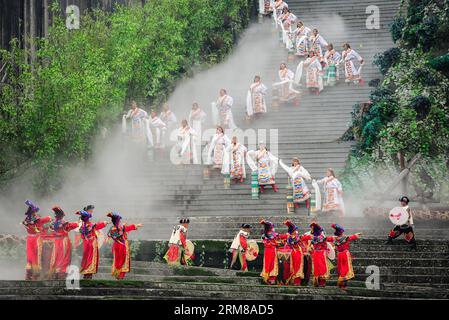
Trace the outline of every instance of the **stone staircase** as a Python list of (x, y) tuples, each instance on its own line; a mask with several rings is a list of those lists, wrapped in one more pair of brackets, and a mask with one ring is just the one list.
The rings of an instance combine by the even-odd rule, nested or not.
[[(64, 207), (68, 212), (79, 209), (80, 203), (94, 202), (98, 213), (113, 209), (121, 212), (127, 222), (144, 223), (142, 228), (130, 234), (131, 239), (140, 241), (142, 247), (130, 273), (125, 281), (110, 281), (110, 260), (103, 258), (96, 280), (89, 282), (82, 281), (80, 291), (67, 290), (63, 281), (0, 281), (0, 299), (111, 299), (119, 297), (138, 299), (332, 299), (448, 299), (449, 285), (449, 261), (448, 256), (449, 222), (415, 219), (418, 251), (411, 251), (401, 239), (391, 246), (383, 245), (391, 223), (385, 219), (364, 218), (348, 202), (349, 215), (344, 218), (321, 214), (309, 217), (304, 207), (297, 209), (296, 215), (286, 216), (284, 190), (288, 176), (280, 169), (277, 176), (280, 193), (269, 190), (258, 200), (251, 200), (250, 178), (243, 183), (224, 190), (222, 175), (215, 172), (208, 181), (203, 179), (202, 165), (175, 166), (170, 163), (166, 154), (147, 152), (142, 144), (131, 143), (124, 137), (118, 137), (122, 142), (120, 152), (111, 153), (105, 160), (115, 161), (127, 169), (126, 174), (119, 174), (110, 168), (94, 167), (91, 172), (102, 172), (107, 178), (102, 181), (102, 188), (81, 176), (80, 183), (64, 190)], [(353, 104), (368, 100), (370, 89), (366, 83), (381, 76), (372, 64), (374, 54), (393, 46), (388, 30), (388, 26), (399, 7), (399, 0), (380, 0), (375, 3), (380, 10), (380, 30), (368, 30), (365, 25), (365, 8), (373, 3), (368, 0), (327, 0), (323, 1), (301, 0), (289, 0), (289, 7), (308, 27), (318, 27), (322, 35), (340, 51), (342, 42), (347, 42), (367, 60), (363, 70), (364, 86), (347, 85), (342, 81), (335, 87), (327, 88), (318, 96), (310, 95), (304, 90), (299, 106), (287, 105), (273, 108), (269, 97), (269, 113), (264, 117), (251, 123), (244, 121), (244, 105), (246, 88), (231, 85), (227, 87), (235, 99), (233, 112), (237, 125), (244, 129), (279, 129), (278, 154), (286, 163), (294, 156), (299, 156), (305, 168), (315, 177), (322, 177), (329, 166), (338, 171), (344, 167), (351, 144), (338, 140), (349, 124)], [(348, 233), (363, 232), (362, 239), (352, 245), (355, 277), (347, 291), (343, 292), (335, 287), (335, 273), (327, 288), (268, 287), (260, 284), (261, 256), (250, 264), (250, 272), (243, 274), (222, 268), (226, 257), (226, 250), (242, 222), (254, 224), (253, 238), (259, 239), (261, 229), (258, 224), (261, 218), (269, 219), (275, 223), (278, 233), (287, 231), (282, 222), (287, 218), (293, 219), (304, 233), (311, 221), (316, 220), (330, 233), (330, 223), (343, 223)], [(155, 249), (155, 244), (165, 242), (179, 216), (188, 216), (191, 220), (188, 237), (196, 243), (196, 253), (205, 252), (204, 267), (172, 268), (154, 261), (161, 258)], [(263, 19), (256, 25), (251, 27), (241, 40), (239, 46), (250, 39), (256, 44), (264, 43), (270, 55), (269, 61), (256, 70), (250, 70), (250, 74), (260, 74), (267, 85), (277, 81), (277, 71), (279, 63), (286, 62), (293, 71), (300, 60), (289, 61), (287, 51), (280, 44), (271, 20)], [(381, 290), (366, 289), (366, 267), (374, 264), (380, 268)], [(178, 118), (188, 114), (188, 109), (173, 105)], [(232, 58), (224, 62), (223, 68), (232, 68)], [(95, 214), (95, 220), (103, 219), (99, 214)]]

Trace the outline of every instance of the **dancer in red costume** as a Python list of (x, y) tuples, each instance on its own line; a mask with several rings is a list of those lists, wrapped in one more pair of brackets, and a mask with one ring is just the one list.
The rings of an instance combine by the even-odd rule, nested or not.
[(53, 250), (50, 262), (50, 275), (55, 279), (66, 279), (66, 271), (71, 262), (71, 256), (72, 244), (69, 235), (70, 231), (78, 227), (78, 222), (66, 222), (64, 219), (65, 213), (60, 207), (56, 206), (52, 208), (55, 215), (54, 219), (51, 223), (49, 228), (52, 234), (53, 242)]
[(131, 224), (129, 225), (120, 223), (122, 218), (117, 212), (111, 212), (106, 215), (111, 218), (111, 221), (113, 225), (108, 232), (108, 236), (113, 239), (114, 242), (112, 246), (113, 261), (112, 266), (112, 276), (119, 280), (124, 279), (126, 273), (130, 272), (131, 264), (131, 260), (129, 244), (128, 239), (128, 232), (136, 230), (143, 225), (141, 224)]
[(288, 233), (282, 236), (286, 241), (286, 246), (292, 250), (289, 261), (284, 262), (284, 283), (293, 285), (297, 286), (301, 285), (301, 281), (304, 277), (303, 268), (303, 260), (302, 242), (301, 237), (299, 233), (298, 228), (292, 221), (288, 220), (284, 221), (284, 223), (288, 228)]
[(264, 225), (264, 232), (262, 238), (264, 245), (264, 250), (263, 269), (260, 275), (263, 279), (265, 283), (270, 285), (274, 285), (279, 272), (277, 256), (277, 251), (278, 241), (280, 240), (279, 236), (275, 231), (273, 223), (267, 220), (261, 220), (260, 223)]
[(316, 223), (312, 223), (310, 226), (311, 228), (311, 234), (302, 236), (304, 240), (311, 240), (312, 248), (311, 257), (312, 255), (313, 277), (313, 286), (319, 286), (324, 287), (327, 281), (330, 277), (330, 272), (329, 267), (327, 261), (327, 245), (326, 238), (324, 234), (324, 230)]
[(360, 238), (361, 233), (354, 234), (349, 236), (344, 235), (344, 228), (337, 224), (332, 224), (331, 227), (335, 229), (334, 236), (327, 237), (327, 241), (333, 243), (338, 252), (337, 259), (337, 271), (339, 276), (338, 279), (338, 287), (342, 289), (346, 289), (349, 280), (354, 278), (354, 272), (352, 264), (352, 258), (351, 254), (349, 250), (350, 242)]
[(26, 268), (26, 273), (25, 280), (38, 280), (40, 276), (41, 268), (42, 241), (41, 236), (41, 232), (43, 231), (44, 225), (51, 221), (51, 216), (44, 217), (40, 217), (37, 213), (40, 209), (31, 201), (26, 199), (25, 203), (28, 207), (26, 214), (25, 212), (26, 217), (22, 223), (25, 227), (27, 232), (26, 249), (26, 261), (27, 259)]
[[(91, 222), (93, 206), (89, 205), (91, 206), (86, 207), (87, 210), (81, 210), (75, 214), (80, 214), (82, 223), (79, 229), (80, 234), (83, 241), (83, 254), (81, 264), (81, 268), (80, 272), (83, 276), (84, 279), (92, 279), (93, 274), (97, 273), (98, 269), (99, 261), (99, 252), (98, 237), (97, 233), (109, 223), (107, 221), (103, 221), (96, 223)], [(86, 211), (89, 210), (90, 212)]]

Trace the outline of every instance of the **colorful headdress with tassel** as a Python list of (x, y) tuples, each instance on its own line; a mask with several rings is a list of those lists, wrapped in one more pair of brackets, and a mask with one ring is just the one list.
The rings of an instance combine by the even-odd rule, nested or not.
[(285, 220), (284, 223), (288, 228), (288, 233), (290, 233), (290, 234), (299, 229), (298, 228), (291, 220)]
[(28, 208), (25, 214), (26, 215), (29, 217), (34, 213), (37, 213), (40, 209), (30, 200), (26, 200), (25, 203), (28, 207)]
[(345, 229), (341, 226), (337, 224), (333, 224), (330, 226), (334, 229), (335, 229), (334, 235), (336, 236), (340, 236), (344, 233)]
[(115, 225), (119, 224), (118, 223), (122, 218), (119, 213), (115, 212), (109, 212), (106, 216), (110, 217), (113, 224)]

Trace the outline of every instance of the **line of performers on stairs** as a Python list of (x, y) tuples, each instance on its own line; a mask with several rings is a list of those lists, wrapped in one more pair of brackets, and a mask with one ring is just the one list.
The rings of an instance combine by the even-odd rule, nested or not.
[[(281, 64), (279, 76), (282, 81), (273, 85), (280, 88), (280, 98), (281, 102), (296, 99), (300, 92), (294, 88), (293, 84), (300, 85), (304, 69), (306, 80), (306, 86), (311, 93), (319, 94), (325, 86), (334, 86), (340, 78), (340, 65), (343, 65), (346, 83), (364, 84), (361, 75), (362, 66), (364, 65), (364, 59), (353, 49), (349, 43), (344, 43), (342, 46), (343, 50), (341, 54), (334, 48), (333, 44), (326, 41), (317, 28), (309, 28), (291, 12), (286, 2), (281, 0), (275, 1), (265, 1), (265, 6), (260, 5), (260, 13), (263, 15), (272, 15), (276, 26), (280, 32), (280, 39), (292, 55), (288, 58), (296, 56), (306, 58), (298, 64), (295, 73), (287, 68), (286, 64)], [(360, 67), (355, 67), (357, 62)]]
[(126, 273), (130, 272), (131, 260), (128, 233), (138, 229), (142, 224), (130, 224), (122, 223), (122, 216), (116, 212), (109, 212), (106, 216), (110, 218), (111, 222), (105, 221), (91, 222), (94, 206), (90, 205), (75, 213), (81, 218), (76, 222), (70, 222), (65, 220), (66, 213), (58, 206), (53, 206), (54, 217), (49, 216), (41, 217), (38, 213), (40, 209), (29, 199), (25, 203), (28, 207), (25, 218), (22, 222), (26, 229), (27, 234), (26, 247), (26, 280), (57, 279), (66, 279), (69, 266), (71, 266), (72, 242), (69, 236), (70, 231), (77, 231), (75, 238), (75, 247), (82, 241), (83, 253), (79, 273), (86, 279), (91, 279), (98, 271), (100, 255), (99, 249), (104, 239), (101, 230), (111, 223), (108, 233), (108, 239), (112, 239), (112, 253), (113, 259), (111, 273), (116, 279), (123, 279)]

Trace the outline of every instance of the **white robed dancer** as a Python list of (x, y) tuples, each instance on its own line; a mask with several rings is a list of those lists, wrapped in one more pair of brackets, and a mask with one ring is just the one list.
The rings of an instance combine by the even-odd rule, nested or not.
[(158, 117), (156, 112), (152, 110), (150, 118), (150, 127), (153, 138), (153, 140), (155, 148), (162, 148), (165, 146), (164, 144), (167, 127), (165, 123)]
[(267, 92), (267, 88), (261, 81), (261, 79), (259, 75), (255, 76), (253, 84), (252, 83), (250, 87), (247, 94), (246, 109), (247, 116), (250, 118), (254, 116), (259, 116), (259, 115), (267, 112), (267, 106), (265, 97)]
[[(364, 60), (356, 51), (352, 49), (348, 43), (345, 43), (343, 46), (344, 51), (342, 53), (342, 62), (344, 63), (346, 82), (363, 83), (361, 76), (361, 69), (364, 64)], [(358, 61), (360, 65), (358, 69), (355, 66), (353, 62)]]
[[(170, 110), (169, 105), (165, 103), (162, 108), (162, 110), (159, 116), (159, 117), (166, 125), (168, 134), (166, 138), (168, 138), (169, 137), (171, 132), (176, 129), (178, 124), (176, 115)], [(165, 138), (162, 142), (164, 144), (167, 142)]]
[(327, 85), (332, 86), (336, 84), (336, 83), (339, 79), (339, 64), (341, 59), (341, 55), (334, 49), (332, 44), (328, 44), (327, 49), (327, 50), (324, 56), (324, 60), (326, 64), (324, 72), (324, 85), (326, 86)]
[(284, 8), (288, 8), (288, 4), (285, 1), (281, 0), (278, 0), (274, 1), (274, 10), (276, 11), (276, 15), (278, 18), (282, 15)]
[(311, 49), (310, 50), (314, 52), (319, 58), (323, 57), (323, 52), (326, 47), (328, 43), (319, 33), (318, 29), (314, 28), (312, 32), (312, 36), (310, 38), (311, 45)]
[(231, 143), (226, 150), (225, 157), (224, 155), (223, 161), (222, 174), (230, 174), (230, 179), (235, 181), (235, 183), (239, 182), (243, 182), (246, 177), (245, 160), (247, 153), (247, 148), (243, 145), (239, 143), (236, 136), (233, 136)]
[(221, 170), (224, 162), (223, 158), (224, 158), (227, 149), (231, 143), (230, 139), (225, 135), (223, 127), (218, 126), (216, 132), (210, 142), (208, 151), (207, 164), (213, 165), (213, 168)]
[(131, 119), (131, 133), (133, 138), (139, 140), (146, 139), (148, 146), (151, 147), (153, 146), (153, 138), (149, 126), (148, 115), (146, 111), (138, 107), (136, 101), (133, 100), (131, 103), (131, 108), (127, 114), (123, 115), (122, 122), (122, 132), (125, 133), (127, 132), (127, 119)]
[(322, 66), (319, 58), (313, 51), (309, 51), (309, 57), (305, 61), (301, 61), (298, 65), (295, 76), (294, 82), (300, 86), (303, 73), (305, 68), (306, 74), (306, 86), (311, 93), (319, 94), (320, 91), (323, 90), (324, 85), (323, 84), (323, 77)]
[(260, 188), (260, 192), (264, 193), (266, 185), (271, 185), (275, 193), (278, 191), (275, 180), (275, 176), (278, 168), (278, 158), (269, 152), (262, 141), (259, 146), (259, 150), (254, 150), (248, 151), (247, 156), (247, 162), (251, 169), (258, 172), (258, 183)]
[(233, 117), (231, 108), (233, 104), (233, 98), (226, 93), (228, 92), (224, 89), (221, 89), (217, 101), (212, 103), (212, 113), (213, 117), (214, 125), (223, 127), (225, 130), (230, 129), (232, 130), (236, 128)]
[(174, 162), (180, 164), (191, 164), (192, 162), (197, 165), (198, 161), (197, 154), (195, 145), (195, 141), (197, 137), (195, 131), (189, 126), (188, 121), (184, 119), (181, 123), (181, 127), (177, 131), (177, 143), (175, 147), (177, 158)]
[(295, 41), (296, 55), (302, 57), (303, 57), (307, 56), (309, 48), (309, 38), (311, 34), (312, 30), (304, 25), (302, 21), (298, 21), (296, 29), (291, 32), (294, 33), (295, 37)]
[(195, 102), (192, 104), (192, 108), (190, 112), (188, 120), (190, 124), (194, 127), (195, 127), (195, 123), (199, 123), (202, 125), (206, 121), (207, 115), (199, 106), (200, 105), (196, 102)]
[(343, 198), (343, 191), (342, 186), (338, 179), (335, 176), (335, 174), (332, 168), (329, 168), (327, 171), (326, 177), (315, 182), (323, 185), (324, 191), (324, 203), (321, 209), (326, 212), (331, 211), (335, 211), (339, 212), (340, 217), (345, 215), (345, 208)]
[(312, 181), (311, 177), (308, 171), (300, 164), (300, 160), (297, 158), (293, 158), (292, 161), (291, 167), (285, 165), (281, 159), (279, 162), (280, 166), (286, 171), (289, 176), (293, 191), (293, 201), (296, 208), (298, 207), (300, 202), (306, 202), (306, 207), (309, 208), (310, 204), (310, 199), (311, 193), (305, 182), (306, 181)]
[(278, 73), (280, 82), (274, 83), (273, 86), (274, 88), (278, 89), (281, 102), (287, 102), (297, 97), (299, 92), (293, 88), (293, 81), (296, 75), (292, 71), (288, 69), (285, 63), (281, 63), (279, 72)]

